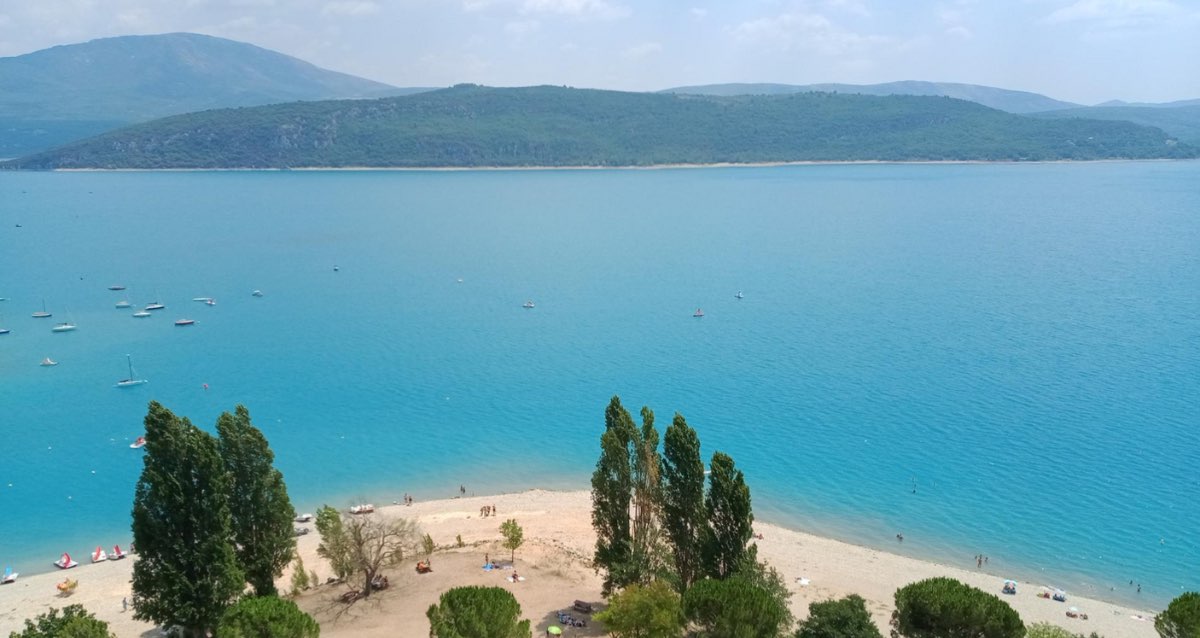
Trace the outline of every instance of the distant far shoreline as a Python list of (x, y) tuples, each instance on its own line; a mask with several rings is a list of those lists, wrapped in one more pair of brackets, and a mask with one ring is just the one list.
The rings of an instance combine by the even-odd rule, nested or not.
[(1109, 159), (1087, 160), (839, 160), (816, 160), (740, 163), (729, 162), (715, 163), (679, 163), (644, 165), (620, 165), (610, 166), (588, 165), (558, 166), (428, 166), (416, 167), (362, 166), (278, 168), (268, 167), (254, 168), (244, 167), (186, 168), (58, 168), (45, 171), (17, 169), (23, 172), (329, 172), (335, 171), (358, 172), (409, 172), (534, 171), (631, 170), (705, 169), (712, 168), (752, 168), (798, 166), (855, 165), (1012, 165), (1184, 162), (1200, 161), (1196, 159), (1157, 158), (1147, 159)]

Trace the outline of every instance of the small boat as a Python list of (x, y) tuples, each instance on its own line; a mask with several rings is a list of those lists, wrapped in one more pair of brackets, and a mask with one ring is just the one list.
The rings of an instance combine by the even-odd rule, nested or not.
[(336, 272), (337, 272), (340, 270), (339, 266), (335, 265), (333, 267), (333, 271)]
[(7, 566), (1, 578), (0, 576), (0, 585), (13, 583), (17, 580), (19, 573), (13, 571), (12, 566)]
[(215, 306), (216, 304), (216, 300), (212, 298), (208, 298), (204, 303), (208, 306)]
[(147, 304), (143, 309), (147, 311), (159, 310), (163, 309), (167, 306), (159, 302), (152, 302), (154, 303)]
[(58, 362), (55, 361), (48, 357), (46, 357), (41, 361), (40, 365), (43, 367), (50, 367), (58, 365)]
[(255, 297), (263, 297), (263, 294), (261, 290), (255, 290), (250, 294)]
[(309, 513), (305, 513), (295, 517), (294, 522), (300, 523), (304, 523), (311, 522), (314, 518), (313, 514)]
[(53, 327), (52, 330), (54, 332), (62, 332), (73, 331), (77, 329), (77, 325), (67, 322), (62, 322)]
[(78, 566), (78, 562), (71, 559), (68, 553), (63, 553), (61, 557), (56, 561), (53, 564), (60, 569), (69, 569)]
[(11, 330), (6, 328), (0, 328), (0, 335), (7, 334), (8, 334), (12, 331)]
[(37, 311), (33, 312), (31, 316), (34, 318), (48, 318), (52, 316), (52, 313), (48, 312), (46, 308), (44, 300), (43, 301), (43, 308), (41, 311)]
[(744, 295), (742, 291), (738, 291), (735, 295), (736, 300), (737, 299), (743, 299)]
[(693, 317), (703, 317), (704, 313), (702, 309), (698, 308), (693, 315)]
[(119, 388), (130, 387), (147, 383), (147, 379), (137, 379), (132, 368), (131, 356), (127, 355), (129, 375), (127, 378), (120, 380), (114, 386)]
[(125, 558), (127, 554), (118, 546), (120, 545), (114, 545), (112, 552), (109, 556), (109, 560), (119, 560)]
[(129, 447), (133, 449), (139, 449), (145, 446), (146, 440), (144, 436), (139, 436), (131, 443)]
[(361, 504), (350, 507), (350, 514), (366, 514), (374, 512), (375, 509), (373, 504)]
[(150, 317), (151, 313), (149, 311), (144, 310), (140, 311), (134, 312), (132, 316), (137, 318), (141, 318)]
[(105, 551), (98, 545), (91, 556), (91, 562), (96, 563), (108, 560), (108, 557)]
[(191, 319), (179, 319), (174, 322), (174, 326), (190, 326), (195, 324), (195, 320)]
[(112, 285), (108, 287), (108, 290), (113, 291), (121, 291), (126, 289), (126, 287), (122, 285)]
[(210, 297), (197, 297), (192, 299), (192, 301), (197, 302), (207, 302), (213, 299)]
[(522, 304), (522, 307), (528, 309), (533, 309), (536, 305), (530, 300)]
[(115, 303), (115, 307), (120, 309), (127, 308), (131, 307), (131, 303), (126, 300), (122, 300)]

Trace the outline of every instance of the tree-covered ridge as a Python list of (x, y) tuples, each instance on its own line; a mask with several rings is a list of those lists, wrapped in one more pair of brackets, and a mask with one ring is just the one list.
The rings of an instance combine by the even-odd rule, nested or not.
[(1048, 120), (1008, 114), (965, 101), (939, 97), (849, 95), (826, 93), (722, 97), (635, 93), (554, 87), (500, 88), (462, 85), (448, 89), (395, 98), (282, 104), (250, 108), (224, 109), (171, 117), (117, 131), (7, 163), (7, 168), (186, 168), (576, 166), (643, 166), (682, 163), (740, 163), (798, 161), (1083, 160), (1128, 158), (1196, 158), (1197, 148), (1175, 141), (1159, 129), (1129, 123), (1082, 119)]

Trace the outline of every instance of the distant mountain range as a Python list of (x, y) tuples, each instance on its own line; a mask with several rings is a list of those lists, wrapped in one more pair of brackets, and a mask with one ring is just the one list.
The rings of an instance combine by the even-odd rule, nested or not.
[(46, 148), (131, 123), (205, 109), (336, 98), (370, 98), (409, 93), (422, 89), (400, 89), (389, 85), (320, 68), (295, 58), (245, 43), (198, 34), (176, 33), (160, 35), (115, 37), (50, 48), (15, 57), (0, 58), (0, 157), (11, 157)]
[(1007, 113), (963, 100), (929, 96), (804, 93), (729, 97), (607, 91), (550, 87), (502, 88), (462, 85), (452, 88), (393, 98), (289, 103), (248, 108), (214, 110), (170, 117), (126, 128), (8, 163), (5, 168), (30, 169), (79, 168), (273, 168), (330, 167), (626, 166), (800, 161), (1079, 160), (1122, 158), (1196, 158), (1198, 148), (1178, 142), (1159, 129), (1126, 122), (1075, 118), (1034, 118)]
[(731, 96), (736, 95), (769, 95), (812, 92), (830, 92), (867, 95), (914, 95), (950, 97), (975, 102), (996, 109), (1012, 113), (1029, 113), (1079, 107), (1083, 105), (1056, 100), (1040, 94), (969, 84), (917, 81), (900, 81), (871, 85), (837, 84), (833, 83), (801, 85), (775, 84), (720, 84), (679, 87), (665, 90), (661, 92), (685, 94)]

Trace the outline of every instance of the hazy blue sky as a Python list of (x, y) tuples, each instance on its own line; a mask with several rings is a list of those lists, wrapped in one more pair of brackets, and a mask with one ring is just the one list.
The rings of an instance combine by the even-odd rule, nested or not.
[(241, 40), (306, 59), (321, 66), (403, 86), (444, 86), (460, 82), (500, 85), (552, 84), (634, 90), (719, 82), (870, 83), (908, 79), (967, 82), (1033, 91), (1088, 104), (1110, 99), (1161, 101), (1200, 97), (1200, 0), (303, 0), (0, 0), (0, 56), (15, 55), (59, 44), (123, 34), (193, 31)]

